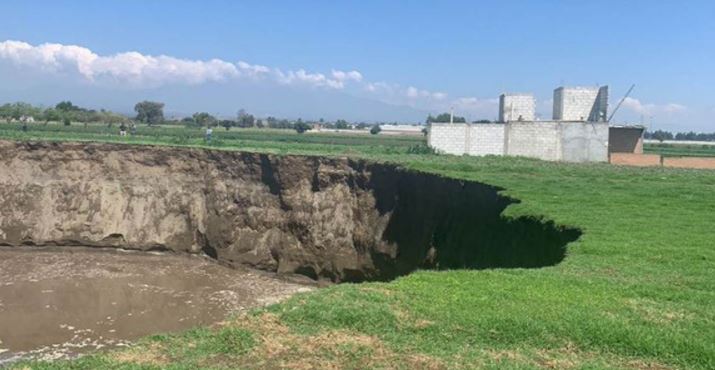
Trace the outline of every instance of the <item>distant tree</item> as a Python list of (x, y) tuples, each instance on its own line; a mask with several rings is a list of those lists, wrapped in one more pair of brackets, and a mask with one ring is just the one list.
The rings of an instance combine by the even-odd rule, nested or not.
[[(450, 113), (441, 113), (435, 117), (430, 114), (427, 118), (425, 122), (428, 123), (449, 123), (450, 121)], [(467, 122), (465, 118), (463, 117), (458, 116), (454, 116), (453, 118), (453, 122), (456, 123), (465, 123)]]
[(63, 101), (57, 104), (56, 103), (55, 109), (59, 111), (66, 112), (76, 111), (80, 111), (82, 110), (80, 107), (73, 105), (71, 101)]
[(254, 127), (255, 123), (255, 118), (253, 115), (249, 114), (242, 114), (244, 115), (239, 115), (239, 119), (237, 123), (238, 127), (247, 128)]
[(660, 141), (668, 140), (672, 140), (673, 138), (673, 134), (667, 131), (659, 130), (658, 130), (648, 135), (650, 136), (649, 138)]
[(370, 130), (370, 133), (374, 135), (375, 135), (379, 134), (382, 130), (379, 124), (374, 124)]
[(265, 126), (264, 122), (262, 121), (264, 120), (258, 119), (257, 119), (255, 123), (255, 126), (259, 128), (264, 128)]
[(222, 120), (218, 123), (223, 127), (224, 127), (226, 131), (229, 131), (231, 127), (235, 125), (235, 122), (231, 120)]
[(348, 129), (349, 127), (349, 125), (347, 121), (342, 119), (340, 119), (335, 122), (335, 128), (338, 129)]
[(206, 112), (197, 112), (192, 115), (192, 118), (196, 125), (203, 126), (212, 126), (216, 123), (217, 119), (213, 116), (210, 114)]
[(479, 124), (489, 123), (492, 123), (492, 121), (487, 119), (482, 119), (478, 120), (472, 122), (474, 123)]
[(44, 111), (43, 116), (44, 119), (46, 125), (47, 124), (51, 121), (60, 121), (62, 118), (61, 112), (59, 111), (55, 108), (48, 108)]
[(299, 118), (293, 126), (296, 131), (300, 134), (301, 134), (313, 128), (308, 124), (304, 122), (300, 119)]
[(136, 120), (151, 125), (160, 123), (164, 121), (164, 112), (163, 114), (164, 103), (158, 102), (147, 101), (143, 101), (136, 104), (134, 108), (135, 112), (137, 113)]
[(71, 121), (69, 117), (65, 116), (63, 119), (63, 122), (64, 126), (69, 126), (71, 125)]

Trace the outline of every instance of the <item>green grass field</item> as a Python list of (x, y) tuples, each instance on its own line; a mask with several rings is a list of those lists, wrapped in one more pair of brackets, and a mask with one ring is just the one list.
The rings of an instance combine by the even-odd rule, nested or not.
[(677, 144), (679, 145), (669, 144), (649, 144), (644, 144), (644, 153), (655, 154), (660, 154), (664, 156), (687, 156), (710, 157), (715, 157), (715, 145), (705, 145), (699, 144), (685, 145)]
[[(715, 361), (715, 171), (621, 167), (604, 164), (574, 165), (515, 158), (493, 157), (478, 158), (419, 154), (425, 139), (417, 138), (307, 134), (302, 136), (286, 131), (235, 130), (227, 133), (216, 131), (218, 149), (340, 156), (345, 155), (396, 162), (413, 169), (505, 187), (505, 193), (523, 201), (506, 209), (507, 216), (540, 215), (584, 231), (580, 239), (569, 245), (566, 259), (556, 266), (536, 269), (513, 269), (420, 271), (388, 283), (343, 284), (296, 296), (284, 302), (237, 317), (214, 327), (146, 338), (130, 349), (89, 355), (72, 361), (19, 363), (16, 368), (58, 369), (249, 368), (375, 368), (638, 369), (714, 369)], [(140, 129), (140, 136), (122, 139), (98, 126), (87, 132), (84, 128), (34, 127), (27, 133), (0, 124), (0, 138), (20, 140), (40, 139), (116, 141), (173, 145), (203, 146), (201, 131), (181, 128)]]

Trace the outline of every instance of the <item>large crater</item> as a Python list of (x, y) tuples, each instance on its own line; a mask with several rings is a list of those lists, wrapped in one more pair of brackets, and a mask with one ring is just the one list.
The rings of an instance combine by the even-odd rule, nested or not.
[(537, 267), (553, 265), (564, 259), (566, 244), (578, 238), (580, 232), (534, 218), (502, 218), (501, 211), (516, 200), (499, 195), (499, 188), (475, 182), (463, 181), (406, 170), (393, 165), (358, 160), (300, 156), (286, 156), (196, 149), (106, 144), (0, 142), (0, 245), (80, 245), (207, 254), (225, 264), (244, 265), (280, 273), (295, 273), (335, 281), (388, 280), (420, 268), (450, 269), (504, 267)]

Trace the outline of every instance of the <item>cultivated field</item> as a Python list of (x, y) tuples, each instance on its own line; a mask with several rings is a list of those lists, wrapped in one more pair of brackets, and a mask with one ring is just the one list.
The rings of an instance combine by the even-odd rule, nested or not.
[(651, 154), (660, 154), (664, 156), (686, 156), (709, 157), (715, 157), (715, 145), (691, 144), (666, 144), (668, 143), (652, 144), (648, 143), (644, 145), (644, 152)]
[[(324, 368), (464, 368), (715, 369), (715, 200), (715, 171), (620, 167), (603, 164), (581, 165), (552, 163), (518, 158), (437, 156), (427, 152), (423, 138), (313, 134), (299, 135), (291, 131), (237, 130), (215, 130), (213, 148), (264, 152), (357, 157), (396, 162), (410, 168), (504, 187), (504, 193), (523, 201), (508, 208), (505, 216), (529, 215), (542, 216), (582, 230), (581, 239), (569, 245), (564, 262), (548, 268), (435, 271), (420, 271), (387, 283), (342, 284), (298, 295), (282, 303), (241, 316), (211, 328), (201, 328), (178, 334), (152, 336), (129, 349), (87, 356), (67, 362), (17, 364), (18, 368), (66, 369), (125, 368)], [(200, 129), (141, 127), (137, 136), (122, 138), (104, 126), (74, 127), (32, 125), (27, 133), (14, 126), (0, 124), (0, 138), (20, 140), (90, 140), (150, 144), (204, 146)]]

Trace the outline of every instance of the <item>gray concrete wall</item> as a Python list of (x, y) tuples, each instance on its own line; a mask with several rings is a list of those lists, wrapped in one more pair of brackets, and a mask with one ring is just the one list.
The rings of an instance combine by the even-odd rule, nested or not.
[(504, 155), (505, 151), (505, 124), (470, 124), (470, 137), (468, 143), (469, 144), (467, 154), (472, 155)]
[(467, 128), (467, 124), (452, 124), (432, 123), (428, 133), (428, 145), (441, 153), (448, 154), (461, 155), (466, 154), (465, 144)]
[(607, 86), (602, 88), (596, 87), (560, 87), (554, 90), (553, 101), (554, 99), (553, 112), (553, 119), (557, 121), (599, 121), (598, 116), (607, 109)]
[(561, 153), (559, 127), (558, 122), (547, 121), (545, 122), (518, 122), (510, 123), (507, 128), (507, 139), (506, 154), (513, 156), (521, 156), (537, 158), (545, 160), (556, 161), (561, 160)]
[(608, 123), (602, 122), (592, 122), (580, 123), (560, 122), (561, 144), (562, 156), (560, 160), (571, 162), (608, 162), (608, 152), (609, 130)]
[(499, 102), (499, 122), (524, 121), (531, 121), (535, 120), (535, 100), (532, 94), (501, 94)]
[(538, 121), (534, 122), (513, 122), (505, 124), (432, 124), (427, 143), (441, 153), (461, 155), (508, 155), (529, 157), (552, 161), (587, 162), (606, 162), (608, 158), (608, 123)]
[(428, 136), (428, 145), (434, 148), (441, 153), (459, 155), (465, 154), (478, 156), (487, 155), (504, 155), (505, 129), (505, 124), (457, 124), (433, 123), (430, 128)]

